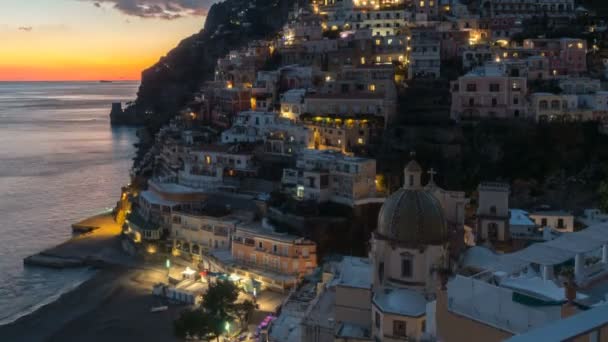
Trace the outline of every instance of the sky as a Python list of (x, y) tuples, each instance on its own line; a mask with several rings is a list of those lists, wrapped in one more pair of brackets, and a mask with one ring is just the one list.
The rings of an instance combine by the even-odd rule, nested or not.
[(152, 65), (183, 39), (200, 30), (203, 26), (206, 13), (212, 0), (0, 0), (0, 81), (119, 80), (140, 80), (142, 70)]

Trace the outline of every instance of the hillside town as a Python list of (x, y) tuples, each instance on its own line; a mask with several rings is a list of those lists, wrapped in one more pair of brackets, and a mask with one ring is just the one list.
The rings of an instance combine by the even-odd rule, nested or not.
[[(427, 147), (447, 137), (420, 138), (427, 130), (474, 129), (495, 121), (506, 127), (525, 125), (539, 129), (590, 127), (598, 139), (608, 139), (608, 64), (607, 23), (591, 9), (576, 0), (314, 0), (294, 5), (281, 32), (265, 40), (255, 40), (217, 60), (213, 79), (201, 84), (192, 100), (149, 140), (150, 148), (139, 156), (133, 169), (133, 180), (118, 203), (117, 220), (123, 223), (124, 249), (167, 269), (167, 282), (154, 287), (154, 294), (199, 307), (213, 283), (227, 281), (236, 284), (242, 297), (255, 303), (255, 312), (242, 322), (226, 322), (223, 340), (314, 342), (384, 341), (605, 341), (608, 335), (608, 216), (604, 199), (594, 193), (579, 201), (580, 192), (554, 186), (545, 190), (547, 202), (522, 200), (522, 183), (503, 178), (466, 178), (467, 183), (454, 181), (455, 166), (432, 160), (459, 154), (448, 149)], [(242, 10), (211, 34), (219, 37), (232, 27), (249, 25)], [(389, 155), (380, 147), (393, 144), (400, 152)], [(408, 125), (397, 138), (392, 128)], [(484, 135), (477, 144), (492, 140), (492, 135)], [(512, 167), (521, 164), (530, 160), (512, 160)], [(571, 182), (583, 184), (582, 175)]]

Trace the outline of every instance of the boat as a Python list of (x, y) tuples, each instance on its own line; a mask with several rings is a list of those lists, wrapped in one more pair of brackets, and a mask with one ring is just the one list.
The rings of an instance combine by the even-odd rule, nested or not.
[(165, 305), (165, 306), (152, 307), (150, 311), (151, 312), (157, 312), (166, 311), (168, 308), (169, 307)]
[(110, 80), (101, 80), (98, 82), (103, 83), (112, 83), (112, 81)]

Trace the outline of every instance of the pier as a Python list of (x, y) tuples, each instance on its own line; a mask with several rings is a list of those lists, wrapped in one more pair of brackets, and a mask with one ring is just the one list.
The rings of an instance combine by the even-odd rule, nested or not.
[(79, 234), (60, 244), (33, 255), (26, 257), (23, 261), (25, 265), (54, 268), (69, 268), (91, 266), (98, 267), (102, 267), (106, 265), (129, 265), (133, 262), (132, 258), (122, 250), (121, 241), (121, 226), (115, 221), (111, 212), (107, 212), (86, 219), (72, 225), (73, 230)]

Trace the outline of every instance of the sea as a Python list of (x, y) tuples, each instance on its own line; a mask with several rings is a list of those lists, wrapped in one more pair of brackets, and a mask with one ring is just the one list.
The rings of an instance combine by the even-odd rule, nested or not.
[(120, 186), (129, 183), (129, 172), (135, 152), (136, 133), (134, 128), (111, 128), (109, 118), (111, 103), (131, 101), (135, 98), (139, 82), (0, 82), (0, 325), (7, 324), (53, 301), (91, 277), (93, 271), (84, 269), (74, 270), (53, 270), (23, 266), (23, 258), (71, 238), (71, 223), (110, 209), (120, 197)]

